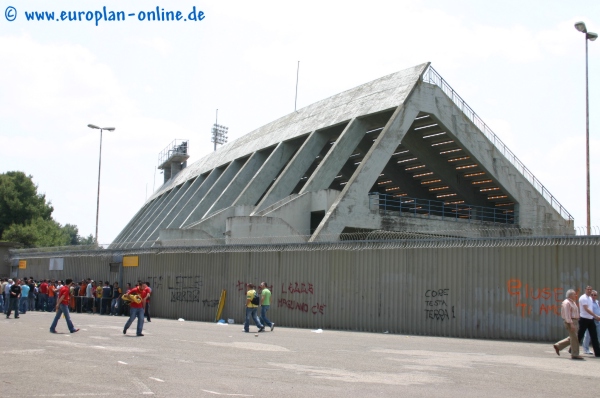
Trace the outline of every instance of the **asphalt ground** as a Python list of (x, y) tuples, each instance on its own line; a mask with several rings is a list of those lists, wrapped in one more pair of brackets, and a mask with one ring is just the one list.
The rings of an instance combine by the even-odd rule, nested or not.
[(125, 336), (122, 332), (126, 317), (72, 314), (74, 325), (82, 330), (74, 334), (68, 333), (65, 320), (61, 319), (57, 328), (58, 334), (50, 334), (49, 329), (54, 313), (29, 312), (18, 319), (0, 317), (0, 350), (2, 361), (0, 368), (0, 397), (78, 397), (151, 395), (161, 397), (343, 397), (356, 394), (361, 397), (411, 396), (416, 397), (541, 397), (593, 393), (600, 381), (600, 359), (587, 356), (585, 361), (572, 361), (566, 350), (557, 357), (551, 344), (365, 333), (324, 330), (320, 334), (310, 330), (276, 326), (273, 332), (256, 333), (256, 327), (251, 325), (251, 333), (243, 333), (241, 324), (226, 325), (155, 318), (144, 326), (144, 337), (135, 337), (135, 322)]

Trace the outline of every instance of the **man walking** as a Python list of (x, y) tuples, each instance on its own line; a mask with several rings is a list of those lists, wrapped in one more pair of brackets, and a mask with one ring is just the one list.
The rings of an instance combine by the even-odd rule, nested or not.
[(581, 360), (584, 358), (579, 355), (579, 342), (577, 335), (579, 311), (575, 302), (576, 296), (575, 290), (569, 289), (566, 294), (566, 299), (562, 302), (561, 311), (561, 315), (564, 321), (565, 328), (566, 328), (570, 336), (553, 345), (557, 355), (560, 355), (560, 351), (570, 345), (572, 359)]
[(271, 331), (273, 331), (276, 324), (272, 322), (265, 316), (270, 307), (271, 296), (271, 292), (267, 287), (266, 282), (261, 282), (260, 286), (261, 292), (261, 306), (260, 319), (263, 325), (269, 326)]
[(600, 345), (598, 341), (595, 320), (600, 320), (600, 316), (594, 314), (593, 309), (593, 301), (591, 296), (592, 292), (592, 286), (587, 286), (583, 295), (579, 299), (580, 314), (579, 323), (578, 341), (580, 345), (587, 329), (588, 330), (593, 347), (595, 357), (600, 357)]
[(7, 312), (6, 318), (9, 318), (13, 309), (14, 309), (15, 313), (15, 319), (19, 319), (19, 302), (21, 295), (21, 291), (20, 280), (16, 279), (14, 283), (10, 286), (9, 295), (9, 306)]
[(143, 332), (144, 316), (144, 310), (147, 292), (144, 288), (142, 282), (138, 280), (138, 283), (136, 287), (126, 292), (128, 296), (137, 295), (141, 298), (140, 304), (134, 301), (130, 301), (130, 316), (123, 329), (123, 334), (126, 334), (127, 330), (131, 325), (134, 319), (137, 318), (137, 325), (136, 336), (144, 336)]
[[(598, 301), (598, 294), (596, 290), (592, 290), (592, 302), (593, 300), (592, 310), (595, 315), (600, 316), (600, 305)], [(590, 330), (586, 331), (583, 343), (584, 351), (587, 354), (592, 354), (589, 349), (591, 339), (589, 331)], [(598, 335), (600, 332), (600, 321), (595, 319), (596, 330)]]
[(59, 289), (58, 298), (56, 302), (56, 314), (54, 319), (50, 327), (50, 333), (56, 333), (56, 327), (59, 320), (62, 314), (64, 314), (66, 319), (67, 325), (69, 329), (70, 333), (75, 333), (80, 330), (74, 327), (72, 322), (70, 318), (69, 308), (70, 296), (70, 290), (72, 283), (72, 279), (66, 279), (66, 282), (64, 286)]
[(257, 309), (260, 303), (260, 298), (256, 295), (255, 287), (252, 283), (248, 283), (247, 286), (248, 289), (246, 297), (246, 316), (244, 326), (244, 332), (249, 333), (249, 325), (250, 317), (252, 317), (256, 325), (259, 329), (258, 332), (264, 332), (264, 327), (258, 318), (257, 313)]

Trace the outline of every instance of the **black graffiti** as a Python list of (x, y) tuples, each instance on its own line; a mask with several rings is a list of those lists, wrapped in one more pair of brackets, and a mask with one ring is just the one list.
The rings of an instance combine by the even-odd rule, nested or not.
[(431, 298), (435, 297), (448, 296), (449, 294), (449, 288), (444, 288), (446, 289), (426, 290), (425, 295), (425, 297), (431, 297)]
[(219, 303), (219, 300), (207, 300), (205, 298), (202, 302), (204, 307), (217, 307)]
[(426, 314), (426, 318), (429, 319), (438, 321), (442, 321), (446, 320), (455, 319), (454, 310), (454, 306), (452, 306), (451, 309), (451, 314), (449, 313), (447, 309), (440, 309), (430, 310), (428, 309), (424, 310)]
[(175, 290), (171, 290), (170, 293), (171, 298), (171, 302), (200, 302), (200, 291), (197, 289), (179, 289)]
[(447, 306), (447, 303), (444, 301), (446, 300), (433, 300), (429, 301), (425, 301), (426, 305), (426, 306), (433, 307), (443, 306)]
[(147, 281), (150, 283), (150, 287), (151, 287), (153, 291), (156, 290), (160, 290), (162, 287), (162, 283), (163, 277), (161, 276), (153, 276), (155, 277), (149, 276), (151, 277), (147, 277)]
[(174, 276), (176, 277), (167, 276), (167, 285), (169, 289), (198, 289), (203, 286), (202, 276), (197, 275), (195, 276), (181, 276)]

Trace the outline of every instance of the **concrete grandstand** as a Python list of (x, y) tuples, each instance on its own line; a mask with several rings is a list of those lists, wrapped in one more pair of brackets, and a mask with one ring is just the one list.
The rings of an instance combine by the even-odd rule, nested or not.
[(472, 236), (481, 230), (493, 228), (541, 231), (545, 234), (574, 234), (573, 218), (429, 64), (425, 63), (378, 79), (320, 101), (274, 121), (224, 146), (186, 168), (188, 142), (176, 144), (160, 159), (160, 168), (165, 169), (165, 182), (147, 201), (109, 247), (119, 249), (172, 245), (209, 245), (244, 242), (255, 238), (262, 243), (274, 242), (281, 237), (296, 243), (343, 239), (346, 233), (363, 233), (354, 236), (382, 236), (381, 231), (395, 231), (397, 236), (453, 231), (458, 236)]

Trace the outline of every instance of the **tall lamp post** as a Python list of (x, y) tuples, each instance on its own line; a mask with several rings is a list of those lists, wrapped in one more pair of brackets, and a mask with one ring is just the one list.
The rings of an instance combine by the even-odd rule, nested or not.
[(598, 36), (596, 33), (588, 32), (584, 22), (578, 22), (573, 26), (580, 32), (585, 33), (585, 46), (586, 68), (586, 196), (587, 218), (587, 235), (591, 235), (590, 196), (590, 174), (589, 151), (589, 100), (588, 77), (588, 40), (592, 41), (596, 40)]
[(99, 245), (98, 238), (98, 232), (99, 210), (99, 205), (100, 183), (101, 160), (102, 144), (102, 134), (103, 130), (112, 131), (116, 129), (113, 127), (107, 127), (101, 128), (97, 126), (92, 124), (88, 124), (88, 127), (94, 129), (100, 129), (100, 141), (99, 164), (98, 179), (97, 202), (96, 224), (95, 233), (95, 243), (97, 247)]

